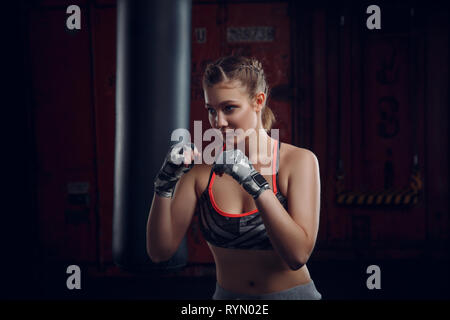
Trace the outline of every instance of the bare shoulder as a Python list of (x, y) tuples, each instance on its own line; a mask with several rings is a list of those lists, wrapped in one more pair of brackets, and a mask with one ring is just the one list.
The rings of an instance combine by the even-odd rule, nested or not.
[(310, 150), (305, 148), (298, 147), (291, 144), (285, 143), (283, 141), (283, 143), (285, 150), (285, 154), (286, 160), (291, 161), (299, 160), (299, 158), (317, 158), (315, 154)]
[(298, 169), (299, 166), (305, 167), (304, 166), (308, 167), (316, 165), (318, 162), (316, 155), (312, 151), (308, 149), (295, 146), (287, 143), (283, 143), (284, 145), (284, 158), (281, 162), (285, 164), (289, 171)]

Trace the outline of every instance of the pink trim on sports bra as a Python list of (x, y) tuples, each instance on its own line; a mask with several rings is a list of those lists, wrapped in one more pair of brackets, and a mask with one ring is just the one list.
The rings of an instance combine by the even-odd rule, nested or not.
[[(212, 176), (208, 187), (208, 191), (211, 201), (211, 203), (214, 209), (220, 214), (227, 217), (231, 217), (236, 218), (245, 216), (253, 214), (257, 212), (258, 212), (258, 208), (251, 211), (239, 214), (234, 214), (228, 213), (220, 209), (217, 205), (214, 199), (213, 193), (212, 192), (212, 188), (216, 174), (213, 171)], [(273, 182), (276, 181), (276, 172), (277, 150), (277, 146), (278, 142), (279, 141), (275, 140), (273, 157), (272, 162), (272, 185), (273, 193), (276, 194), (277, 192), (276, 183)]]

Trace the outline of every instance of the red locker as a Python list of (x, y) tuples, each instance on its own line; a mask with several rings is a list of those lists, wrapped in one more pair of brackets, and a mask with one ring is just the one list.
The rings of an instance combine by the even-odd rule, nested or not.
[(82, 19), (82, 29), (77, 31), (69, 31), (66, 27), (66, 14), (64, 9), (48, 9), (42, 8), (30, 11), (30, 43), (34, 101), (37, 155), (37, 166), (39, 235), (42, 252), (46, 259), (68, 261), (76, 263), (96, 261), (96, 248), (97, 244), (96, 229), (97, 224), (95, 208), (97, 187), (96, 183), (93, 115), (89, 33), (85, 19)]
[[(344, 180), (344, 189), (357, 192), (380, 191), (391, 187), (398, 189), (408, 186), (413, 162), (413, 143), (417, 143), (419, 166), (425, 164), (423, 120), (424, 106), (419, 98), (413, 100), (412, 92), (417, 91), (418, 97), (424, 90), (419, 71), (423, 73), (424, 61), (419, 56), (410, 60), (415, 45), (418, 55), (423, 49), (421, 36), (412, 37), (409, 24), (405, 25), (406, 29), (399, 32), (386, 29), (381, 33), (374, 33), (361, 28), (359, 19), (363, 14), (353, 8), (345, 6), (337, 10), (306, 12), (305, 15), (311, 15), (313, 39), (311, 57), (305, 56), (313, 62), (313, 87), (322, 87), (312, 95), (310, 110), (316, 122), (310, 133), (313, 150), (319, 150), (323, 177), (323, 209), (320, 223), (326, 228), (319, 230), (319, 237), (325, 250), (330, 248), (329, 255), (340, 258), (344, 253), (351, 257), (359, 247), (362, 255), (378, 255), (386, 258), (418, 253), (421, 242), (426, 238), (426, 213), (423, 201), (411, 208), (389, 207), (376, 208), (368, 206), (338, 206), (336, 202), (336, 170), (339, 152), (343, 162)], [(395, 17), (409, 19), (410, 8), (401, 8), (395, 11), (390, 8), (388, 12), (396, 12)], [(417, 138), (412, 137), (414, 113), (417, 117)], [(326, 77), (318, 69), (321, 64), (326, 66)], [(309, 74), (300, 75), (305, 83), (309, 80)], [(416, 77), (410, 72), (413, 67), (418, 68)], [(307, 49), (307, 44), (302, 43), (301, 51)], [(324, 92), (328, 93), (326, 99), (320, 99)], [(320, 135), (321, 128), (325, 128), (325, 135)], [(404, 253), (398, 248), (405, 248)]]
[[(408, 185), (412, 168), (413, 156), (413, 115), (415, 111), (408, 92), (413, 85), (409, 71), (408, 59), (409, 51), (407, 35), (388, 38), (373, 37), (367, 38), (364, 61), (365, 70), (364, 89), (365, 94), (364, 101), (365, 112), (362, 121), (366, 124), (363, 129), (364, 144), (360, 150), (355, 150), (356, 154), (362, 154), (364, 158), (359, 163), (365, 163), (359, 183), (367, 188), (380, 189), (386, 189), (390, 187), (401, 188)], [(370, 238), (374, 241), (387, 240), (399, 238), (404, 240), (424, 240), (426, 230), (421, 212), (415, 208), (403, 211), (395, 210), (385, 210), (384, 215), (372, 216), (372, 233)], [(408, 216), (408, 222), (404, 224), (405, 216)], [(398, 224), (404, 226), (397, 229)]]

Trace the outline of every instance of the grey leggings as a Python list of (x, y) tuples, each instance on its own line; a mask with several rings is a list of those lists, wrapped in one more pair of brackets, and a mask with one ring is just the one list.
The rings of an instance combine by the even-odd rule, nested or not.
[(312, 280), (308, 283), (300, 285), (284, 290), (276, 292), (256, 295), (235, 293), (227, 290), (223, 288), (216, 282), (216, 289), (214, 294), (212, 298), (214, 300), (319, 300), (323, 297), (321, 295), (317, 290)]

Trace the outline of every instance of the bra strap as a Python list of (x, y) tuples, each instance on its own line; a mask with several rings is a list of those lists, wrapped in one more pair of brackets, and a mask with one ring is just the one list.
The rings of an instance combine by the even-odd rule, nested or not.
[[(209, 178), (207, 186), (207, 189), (209, 189), (213, 173), (213, 168), (211, 167), (210, 175)], [(224, 143), (222, 147), (222, 153), (225, 148), (226, 144)], [(216, 156), (217, 158), (217, 155)]]
[(276, 192), (277, 194), (281, 192), (280, 191), (278, 181), (279, 164), (280, 154), (280, 148), (281, 142), (282, 141), (278, 140), (278, 148), (277, 152), (276, 167), (276, 173), (275, 177), (277, 192)]

